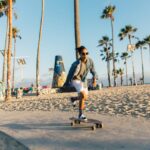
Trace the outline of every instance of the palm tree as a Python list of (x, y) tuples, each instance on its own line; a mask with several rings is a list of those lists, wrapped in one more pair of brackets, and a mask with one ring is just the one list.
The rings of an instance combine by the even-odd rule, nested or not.
[(12, 41), (12, 0), (8, 0), (8, 9), (9, 23), (9, 31), (8, 42), (8, 46), (7, 61), (7, 89), (6, 100), (10, 100), (11, 98), (11, 55)]
[[(130, 46), (132, 44), (131, 39), (133, 36), (134, 38), (133, 33), (135, 33), (137, 30), (137, 28), (135, 28), (130, 25), (127, 25), (123, 28), (122, 28), (118, 36), (119, 36), (120, 40), (122, 40), (126, 37), (128, 37), (129, 41)], [(135, 85), (135, 75), (134, 66), (133, 55), (133, 51), (131, 51), (132, 66), (133, 72), (133, 82)]]
[(136, 47), (137, 49), (140, 48), (141, 54), (141, 60), (142, 74), (142, 79), (144, 85), (144, 70), (143, 57), (143, 46), (145, 45), (145, 41), (139, 41), (136, 43)]
[(127, 63), (127, 59), (131, 57), (129, 56), (128, 52), (123, 52), (121, 56), (121, 59), (124, 60), (124, 64), (126, 68), (126, 85), (128, 85), (128, 70)]
[[(3, 67), (2, 76), (2, 80), (5, 86), (6, 82), (6, 68), (7, 54), (6, 50), (7, 44), (7, 38), (5, 40), (5, 45), (4, 54), (3, 59), (4, 57), (3, 62)], [(9, 7), (7, 6), (8, 4), (6, 0), (1, 0), (0, 3), (0, 17), (4, 16), (5, 14), (7, 16), (8, 9), (5, 9)], [(7, 20), (7, 26), (6, 33), (6, 37), (8, 37), (7, 34), (8, 36), (8, 18)]]
[(22, 39), (21, 38), (21, 37), (19, 34), (18, 36), (19, 30), (15, 27), (12, 28), (12, 33), (14, 41), (14, 48), (13, 61), (13, 72), (12, 85), (12, 89), (14, 89), (15, 85), (15, 69), (16, 55), (16, 38)]
[(79, 9), (79, 0), (74, 0), (74, 19), (75, 33), (75, 43), (76, 55), (76, 59), (80, 58), (79, 57), (79, 51), (78, 53), (77, 49), (80, 45), (80, 24)]
[[(110, 19), (111, 23), (112, 37), (112, 47), (113, 61), (113, 70), (117, 70), (115, 68), (115, 60), (114, 56), (115, 58), (114, 54), (115, 55), (114, 40), (114, 28), (113, 21), (114, 23), (114, 18), (113, 14), (116, 8), (117, 7), (113, 6), (109, 5), (110, 6), (106, 6), (102, 13), (102, 14), (101, 18), (104, 19)], [(114, 75), (114, 86), (116, 86), (116, 79)], [(114, 72), (115, 74), (115, 71)]]
[(122, 87), (123, 84), (123, 78), (124, 70), (120, 68), (117, 70), (117, 74), (120, 75), (120, 81)]
[[(5, 86), (6, 84), (6, 72), (7, 66), (6, 68), (7, 60), (7, 52), (8, 40), (8, 36), (9, 22), (8, 14), (8, 10), (5, 10), (5, 16), (7, 17), (7, 21), (6, 25), (7, 23), (6, 28), (5, 42), (4, 54), (3, 65), (3, 67), (2, 80), (4, 84)], [(17, 17), (16, 13), (14, 13), (15, 19), (17, 19)], [(16, 0), (13, 0), (13, 4), (15, 1)]]
[(42, 30), (44, 19), (44, 0), (42, 0), (42, 5), (41, 18), (40, 27), (39, 36), (38, 45), (37, 52), (36, 67), (36, 87), (37, 89), (36, 94), (39, 95), (40, 93), (39, 87), (40, 83), (40, 78), (39, 74), (40, 70), (38, 69), (40, 69), (39, 64), (40, 66), (40, 44), (42, 36)]
[[(7, 15), (6, 35), (5, 35), (5, 48), (4, 48), (4, 59), (3, 59), (3, 73), (2, 73), (2, 80), (5, 86), (6, 85), (6, 69), (8, 69), (6, 68), (6, 64), (7, 64), (8, 29), (9, 29), (9, 19)], [(8, 11), (7, 11), (8, 12)], [(8, 14), (8, 13), (7, 14)]]
[[(145, 38), (144, 39), (145, 43), (148, 44), (149, 48), (149, 58), (150, 56), (150, 35)], [(150, 61), (150, 58), (149, 59)]]
[[(6, 84), (6, 77), (7, 63), (7, 59), (8, 55), (7, 51), (8, 43), (8, 37), (9, 23), (9, 16), (8, 18), (9, 12), (8, 13), (9, 8), (8, 10), (9, 6), (8, 8), (9, 4), (9, 1), (7, 0), (1, 0), (0, 3), (0, 15), (5, 15), (7, 18), (6, 32), (5, 43), (4, 53), (3, 66), (2, 76), (2, 80), (5, 86)], [(12, 0), (12, 3), (15, 3), (16, 1), (17, 0)]]
[(110, 56), (111, 41), (109, 38), (110, 37), (105, 36), (104, 35), (100, 41), (99, 39), (99, 45), (97, 45), (104, 48), (101, 50), (100, 49), (101, 54), (100, 55), (102, 56), (102, 60), (105, 60), (107, 63), (107, 67), (108, 79), (109, 87), (111, 87), (111, 83), (110, 72), (110, 64), (111, 56), (110, 58), (111, 54)]

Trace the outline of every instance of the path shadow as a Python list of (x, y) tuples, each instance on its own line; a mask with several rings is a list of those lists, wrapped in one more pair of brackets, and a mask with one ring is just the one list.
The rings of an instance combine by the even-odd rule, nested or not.
[(79, 125), (71, 126), (71, 123), (65, 123), (60, 122), (56, 123), (32, 123), (34, 124), (30, 123), (12, 123), (4, 124), (0, 125), (0, 127), (4, 127), (14, 130), (32, 130), (37, 129), (41, 130), (39, 129), (44, 130), (68, 130), (72, 131), (77, 130), (87, 130), (91, 129), (91, 126), (81, 124)]
[(13, 137), (9, 135), (4, 132), (0, 131), (0, 149), (3, 150), (29, 150), (29, 148), (27, 147), (19, 141)]

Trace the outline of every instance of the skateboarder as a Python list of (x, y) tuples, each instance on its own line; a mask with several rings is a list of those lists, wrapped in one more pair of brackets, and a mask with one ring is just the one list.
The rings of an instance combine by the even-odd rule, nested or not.
[(83, 46), (81, 46), (77, 49), (80, 55), (80, 58), (73, 63), (70, 69), (65, 83), (64, 86), (68, 86), (71, 85), (75, 88), (78, 93), (78, 96), (76, 97), (71, 97), (71, 101), (73, 104), (73, 106), (78, 99), (79, 101), (79, 114), (78, 118), (80, 119), (87, 120), (86, 116), (83, 113), (83, 111), (85, 107), (85, 100), (87, 100), (88, 94), (88, 89), (87, 84), (86, 77), (89, 71), (90, 71), (93, 77), (92, 79), (93, 83), (93, 84), (95, 87), (97, 75), (95, 71), (94, 65), (92, 59), (88, 57), (88, 50)]

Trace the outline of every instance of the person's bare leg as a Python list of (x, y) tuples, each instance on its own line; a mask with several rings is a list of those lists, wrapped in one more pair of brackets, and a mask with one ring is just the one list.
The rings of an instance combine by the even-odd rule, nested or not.
[(79, 116), (81, 116), (82, 115), (85, 108), (85, 101), (87, 98), (87, 94), (83, 91), (79, 93)]

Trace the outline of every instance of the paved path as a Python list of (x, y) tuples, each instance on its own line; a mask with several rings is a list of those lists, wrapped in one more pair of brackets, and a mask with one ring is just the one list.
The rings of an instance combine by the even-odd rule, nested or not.
[(150, 150), (150, 121), (143, 118), (133, 118), (129, 116), (115, 116), (101, 115), (97, 113), (89, 113), (87, 114), (89, 118), (101, 119), (104, 125), (103, 129), (99, 129), (95, 131), (91, 131), (91, 130), (79, 127), (75, 128), (70, 126), (70, 122), (68, 118), (71, 117), (73, 112), (49, 111), (15, 111), (11, 112), (0, 111), (0, 130), (12, 136), (28, 147), (32, 150)]

